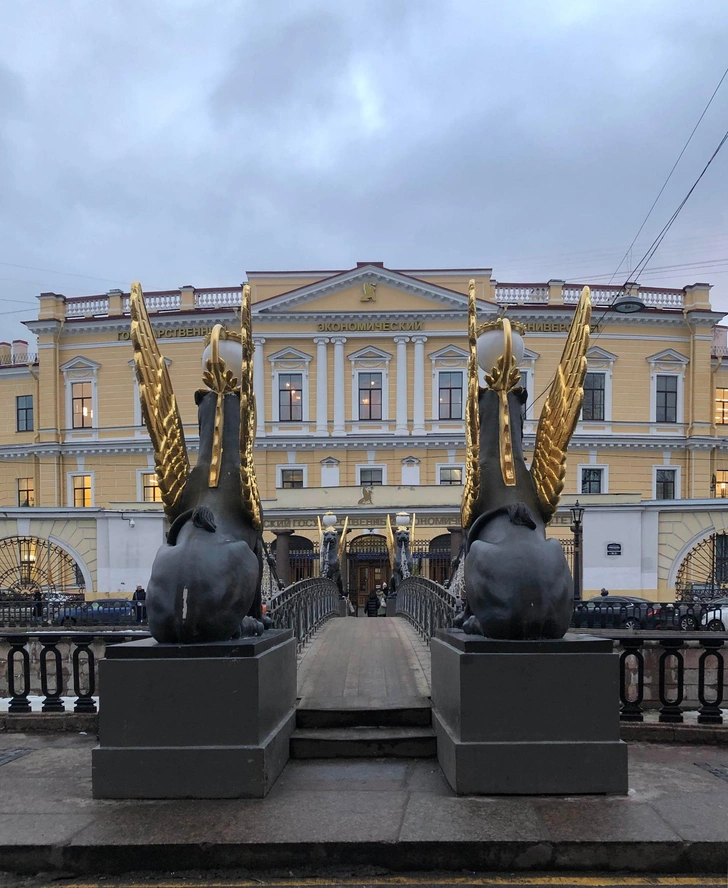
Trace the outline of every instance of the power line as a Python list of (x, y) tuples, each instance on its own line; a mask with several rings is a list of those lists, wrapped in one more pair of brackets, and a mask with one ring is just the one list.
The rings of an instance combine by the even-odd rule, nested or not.
[(728, 69), (727, 67), (703, 111), (681, 151), (661, 188), (641, 225), (631, 244), (614, 273), (610, 279), (610, 284), (634, 246), (635, 243), (645, 226), (685, 152), (723, 82), (728, 74)]

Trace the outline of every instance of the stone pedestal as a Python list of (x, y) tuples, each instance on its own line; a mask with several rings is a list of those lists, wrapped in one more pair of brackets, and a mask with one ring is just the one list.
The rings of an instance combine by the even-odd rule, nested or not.
[(100, 702), (99, 729), (100, 745), (93, 750), (93, 796), (99, 798), (260, 798), (266, 795), (289, 759), (289, 739), (295, 724), (296, 684), (296, 644), (291, 630), (267, 630), (262, 637), (225, 642), (184, 645), (158, 644), (152, 638), (108, 647), (99, 667)]
[(469, 636), (458, 630), (443, 629), (431, 640), (433, 723), (436, 731), (439, 762), (451, 786), (458, 794), (566, 794), (627, 792), (627, 747), (619, 738), (619, 657), (612, 652), (612, 640), (570, 635), (559, 641), (502, 641)]

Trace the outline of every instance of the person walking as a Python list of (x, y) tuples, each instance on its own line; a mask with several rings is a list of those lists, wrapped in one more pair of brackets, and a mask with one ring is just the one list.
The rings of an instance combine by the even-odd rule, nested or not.
[(137, 623), (143, 623), (146, 619), (146, 606), (145, 602), (146, 598), (146, 594), (145, 590), (141, 585), (137, 585), (136, 589), (132, 597), (132, 601), (135, 602), (136, 614), (136, 619)]
[(366, 601), (365, 609), (367, 617), (377, 617), (380, 604), (380, 589), (378, 585), (376, 588), (372, 588)]

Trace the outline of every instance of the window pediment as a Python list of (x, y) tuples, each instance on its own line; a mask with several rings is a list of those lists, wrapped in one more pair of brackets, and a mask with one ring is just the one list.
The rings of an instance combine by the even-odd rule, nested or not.
[(82, 375), (86, 377), (95, 376), (102, 365), (85, 357), (81, 356), (77, 356), (62, 364), (59, 369), (66, 375), (80, 376)]
[(313, 356), (292, 347), (287, 347), (268, 356), (268, 360), (273, 364), (281, 364), (290, 365), (292, 362), (298, 365), (307, 364), (311, 361)]
[[(391, 354), (376, 347), (372, 346), (368, 346), (348, 355), (350, 362), (360, 364), (366, 363), (367, 366), (374, 366), (381, 365), (382, 362), (388, 363), (393, 358)], [(370, 362), (377, 362), (377, 364), (370, 364)]]
[(646, 359), (655, 369), (678, 370), (682, 369), (689, 363), (689, 359), (682, 354), (672, 349), (666, 349), (646, 358)]

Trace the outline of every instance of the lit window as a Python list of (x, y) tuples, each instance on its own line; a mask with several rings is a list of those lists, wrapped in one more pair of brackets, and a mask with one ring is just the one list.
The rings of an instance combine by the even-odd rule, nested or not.
[(361, 372), (358, 376), (359, 402), (359, 420), (382, 420), (382, 373), (375, 373)]
[(656, 417), (655, 421), (661, 423), (673, 423), (677, 422), (677, 394), (678, 380), (676, 376), (658, 375), (656, 378)]
[(29, 395), (16, 396), (16, 428), (17, 432), (30, 431), (34, 430), (33, 401), (33, 397)]
[(438, 399), (440, 420), (461, 420), (463, 416), (462, 404), (463, 376), (462, 372), (439, 372), (439, 392)]
[(671, 500), (675, 499), (676, 479), (676, 469), (656, 469), (656, 499), (661, 500)]
[(582, 412), (582, 420), (594, 420), (603, 421), (605, 417), (604, 407), (605, 403), (605, 373), (592, 373), (588, 372), (585, 377), (584, 386), (584, 398)]
[(439, 481), (440, 485), (462, 485), (462, 467), (441, 467), (439, 471)]
[(90, 507), (92, 504), (92, 496), (91, 475), (73, 475), (73, 503), (74, 507)]
[(603, 468), (582, 468), (581, 473), (581, 493), (587, 494), (592, 493), (598, 494), (602, 492)]
[(716, 388), (716, 397), (715, 410), (716, 408), (715, 421), (718, 424), (728, 424), (728, 389), (724, 388)]
[(31, 478), (18, 478), (18, 507), (31, 507), (35, 506), (34, 487), (34, 480)]
[(281, 469), (281, 487), (285, 489), (292, 489), (303, 488), (303, 469)]
[(93, 424), (92, 383), (90, 382), (78, 382), (72, 384), (72, 426), (74, 429), (79, 428), (91, 428)]
[(279, 382), (279, 420), (285, 422), (302, 422), (303, 404), (303, 386), (302, 373), (281, 373), (278, 378)]
[(144, 502), (162, 502), (161, 492), (159, 487), (158, 480), (156, 473), (146, 473), (142, 475), (143, 499)]
[(383, 485), (383, 470), (380, 468), (360, 468), (360, 482), (361, 486), (379, 486)]
[(716, 497), (721, 498), (728, 498), (728, 470), (716, 470)]

